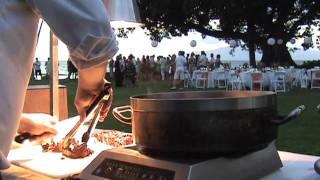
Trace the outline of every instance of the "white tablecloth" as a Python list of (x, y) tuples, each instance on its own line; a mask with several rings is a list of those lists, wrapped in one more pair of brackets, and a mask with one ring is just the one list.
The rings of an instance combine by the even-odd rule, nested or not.
[(264, 180), (318, 180), (320, 179), (320, 175), (317, 174), (314, 170), (314, 162), (320, 157), (301, 154), (292, 153), (288, 152), (278, 151), (279, 154), (282, 162), (283, 163), (283, 167), (277, 171), (261, 179)]
[[(291, 71), (282, 70), (280, 71), (271, 71), (261, 72), (262, 74), (262, 81), (264, 90), (273, 90), (272, 83), (272, 81), (276, 80), (279, 77), (276, 77), (276, 72), (284, 73), (285, 75), (285, 81), (290, 84), (293, 80), (293, 78), (300, 79), (301, 77), (301, 72), (303, 72), (299, 70)], [(252, 71), (247, 71), (245, 72), (241, 72), (239, 75), (241, 79), (245, 86), (245, 87), (250, 88), (251, 86), (252, 81), (251, 76)]]
[[(272, 83), (272, 81), (277, 79), (276, 75), (275, 77), (275, 72), (281, 72), (285, 73), (285, 80), (288, 85), (295, 83), (296, 85), (300, 83), (304, 78), (308, 78), (309, 84), (314, 75), (314, 71), (319, 70), (320, 70), (320, 69), (309, 69), (309, 70), (293, 68), (288, 68), (290, 69), (272, 70), (267, 70), (269, 71), (262, 72), (263, 84), (263, 89), (266, 90), (273, 90)], [(203, 73), (207, 73), (207, 76), (205, 76), (207, 79), (207, 88), (216, 88), (217, 81), (219, 80), (226, 79), (230, 82), (235, 71), (231, 70), (221, 70), (209, 71), (205, 71), (195, 70), (192, 75), (192, 79), (195, 79), (196, 75), (196, 74)], [(252, 81), (251, 78), (251, 73), (255, 71), (251, 70), (242, 72), (238, 74), (241, 80), (244, 85), (248, 90), (251, 86)], [(306, 73), (307, 77), (303, 77)]]

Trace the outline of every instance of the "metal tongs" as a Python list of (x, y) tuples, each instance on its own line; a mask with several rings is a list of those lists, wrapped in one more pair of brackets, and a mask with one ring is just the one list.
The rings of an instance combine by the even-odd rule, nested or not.
[[(81, 142), (84, 144), (88, 142), (91, 135), (92, 131), (96, 126), (100, 116), (100, 113), (103, 107), (103, 105), (108, 103), (108, 101), (112, 100), (111, 96), (112, 96), (111, 92), (109, 95), (109, 90), (112, 86), (109, 84), (105, 84), (105, 88), (104, 89), (95, 100), (91, 105), (86, 112), (87, 117), (83, 122), (79, 120), (66, 136), (63, 139), (62, 143), (62, 147), (63, 149), (67, 149), (69, 147), (70, 143), (70, 139), (72, 139), (78, 130), (85, 122), (89, 122), (89, 125), (87, 130), (82, 136)], [(91, 113), (94, 109), (93, 116), (91, 116)], [(91, 118), (90, 120), (87, 120), (87, 118)]]

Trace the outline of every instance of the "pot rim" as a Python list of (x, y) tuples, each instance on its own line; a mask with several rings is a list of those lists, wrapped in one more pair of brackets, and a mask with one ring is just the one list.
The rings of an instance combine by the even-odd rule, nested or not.
[[(148, 101), (166, 101), (170, 100), (179, 101), (200, 100), (213, 100), (218, 99), (216, 100), (229, 99), (239, 99), (250, 98), (268, 96), (272, 96), (276, 95), (276, 93), (271, 91), (223, 91), (219, 90), (217, 91), (193, 91), (173, 92), (164, 92), (145, 94), (135, 95), (130, 97), (131, 100)], [(214, 97), (190, 98), (159, 98), (147, 97), (150, 96), (165, 95), (174, 94), (178, 94), (176, 95), (182, 94), (186, 94), (187, 93), (189, 94), (193, 93), (197, 94), (202, 93), (202, 94), (211, 93), (216, 93), (235, 94), (239, 93), (243, 94), (245, 93), (251, 96), (232, 96), (226, 97), (228, 96), (222, 97)]]
[[(276, 109), (276, 93), (268, 91), (185, 91), (183, 92), (176, 92), (154, 93), (146, 95), (139, 95), (130, 97), (132, 110), (134, 111), (153, 112), (164, 112), (205, 111), (210, 111), (239, 110), (272, 107)], [(191, 95), (192, 97), (187, 98), (188, 95)], [(175, 96), (172, 99), (171, 96)], [(221, 97), (219, 96), (224, 95)]]

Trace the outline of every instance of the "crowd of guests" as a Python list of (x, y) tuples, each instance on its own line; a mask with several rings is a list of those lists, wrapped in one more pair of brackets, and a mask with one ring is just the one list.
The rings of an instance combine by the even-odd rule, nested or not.
[(110, 60), (109, 65), (109, 73), (108, 78), (115, 81), (115, 85), (119, 87), (123, 86), (125, 81), (135, 86), (136, 81), (163, 80), (169, 80), (171, 84), (173, 89), (177, 88), (176, 86), (182, 82), (178, 80), (183, 80), (185, 72), (188, 72), (188, 74), (192, 74), (194, 70), (204, 68), (211, 70), (225, 66), (221, 61), (221, 57), (218, 53), (215, 57), (212, 52), (208, 57), (204, 51), (199, 54), (192, 53), (187, 55), (184, 51), (179, 51), (177, 56), (176, 54), (166, 56), (144, 55), (141, 57), (136, 57), (131, 54), (127, 57), (120, 54), (114, 59)]
[[(136, 85), (136, 81), (143, 81), (158, 80), (169, 81), (173, 89), (178, 88), (175, 86), (181, 86), (182, 81), (184, 78), (186, 71), (190, 76), (194, 70), (201, 69), (213, 70), (228, 65), (221, 62), (221, 57), (218, 53), (215, 57), (212, 52), (209, 56), (203, 51), (199, 54), (192, 53), (187, 55), (184, 51), (179, 51), (177, 55), (175, 54), (170, 55), (166, 56), (144, 55), (141, 57), (136, 57), (131, 54), (127, 57), (120, 54), (115, 57), (115, 60), (111, 59), (109, 62), (109, 71), (106, 78), (110, 80), (114, 80), (115, 86), (120, 87), (124, 86), (124, 84), (129, 85)], [(78, 74), (77, 70), (70, 60), (68, 58), (67, 64), (68, 74), (67, 79), (78, 79)], [(33, 75), (34, 79), (38, 79), (38, 76), (42, 77), (41, 67), (40, 69), (41, 64), (37, 57), (34, 63), (34, 68)], [(49, 76), (49, 68), (51, 64), (49, 57), (45, 64), (46, 68), (46, 80)]]

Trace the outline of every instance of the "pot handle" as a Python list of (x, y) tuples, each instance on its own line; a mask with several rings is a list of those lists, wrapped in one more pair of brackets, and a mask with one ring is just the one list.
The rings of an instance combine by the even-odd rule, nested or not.
[(320, 176), (320, 159), (318, 159), (314, 164), (314, 169)]
[(272, 123), (277, 125), (281, 125), (293, 120), (299, 117), (305, 109), (306, 108), (305, 105), (301, 105), (299, 106), (293, 110), (286, 116), (279, 116), (278, 118), (271, 120)]
[(131, 115), (130, 117), (128, 117), (123, 115), (122, 113), (126, 112), (130, 112), (132, 116), (132, 110), (130, 105), (125, 105), (127, 106), (122, 106), (114, 108), (112, 111), (112, 113), (117, 120), (125, 124), (127, 124), (131, 125), (132, 119)]

